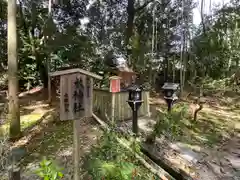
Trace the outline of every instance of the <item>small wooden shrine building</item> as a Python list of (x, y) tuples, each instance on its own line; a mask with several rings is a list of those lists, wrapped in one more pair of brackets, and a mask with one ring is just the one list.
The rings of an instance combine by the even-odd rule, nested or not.
[(54, 77), (59, 76), (60, 78), (60, 120), (72, 120), (77, 119), (83, 117), (91, 117), (92, 115), (93, 99), (93, 78), (101, 80), (102, 78), (101, 76), (79, 68), (74, 68), (76, 69), (70, 69), (58, 71), (53, 72), (49, 73), (49, 87), (48, 91), (49, 95), (49, 101), (50, 103), (52, 98), (51, 91), (52, 93), (51, 86), (51, 77)]
[(127, 87), (133, 83), (134, 81), (135, 83), (137, 73), (132, 70), (132, 68), (130, 68), (126, 62), (126, 58), (125, 60), (124, 56), (117, 56), (112, 52), (110, 52), (105, 58), (105, 63), (109, 68), (108, 67), (108, 72), (110, 72), (110, 76), (117, 76), (121, 78), (120, 82), (121, 86), (122, 89)]
[(126, 66), (117, 66), (113, 71), (113, 73), (117, 76), (121, 78), (120, 81), (121, 88), (123, 88), (127, 87), (132, 84), (132, 83), (136, 81), (136, 77), (137, 73), (135, 72), (130, 68)]

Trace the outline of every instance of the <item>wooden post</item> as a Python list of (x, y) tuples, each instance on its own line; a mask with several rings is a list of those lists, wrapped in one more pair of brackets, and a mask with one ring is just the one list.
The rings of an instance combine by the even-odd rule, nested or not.
[(48, 74), (48, 103), (51, 103), (52, 98), (51, 85), (51, 78)]
[[(88, 114), (92, 113), (92, 90), (93, 82), (92, 78), (102, 79), (102, 77), (90, 72), (78, 68), (76, 69), (71, 69), (60, 71), (56, 71), (48, 74), (51, 77), (60, 76), (60, 95), (61, 93), (60, 100), (60, 120), (73, 120), (73, 151), (74, 173), (74, 180), (79, 180), (80, 171), (79, 164), (79, 131), (81, 125), (80, 121), (87, 117), (92, 116), (92, 114), (90, 115)], [(91, 95), (89, 99), (87, 99), (86, 75), (91, 77)], [(52, 99), (51, 94), (51, 82), (49, 79), (49, 89), (48, 87), (49, 95), (49, 102)], [(83, 110), (81, 106), (81, 105), (83, 105)], [(82, 95), (83, 92), (83, 97)], [(89, 111), (90, 108), (90, 113)]]
[(73, 154), (74, 170), (74, 180), (79, 180), (80, 178), (79, 179), (80, 174), (79, 163), (80, 158), (79, 155), (79, 147), (80, 149), (79, 142), (79, 132), (80, 124), (80, 120), (73, 120), (73, 132), (74, 130), (73, 137)]
[(13, 166), (9, 173), (9, 180), (20, 180), (21, 179), (20, 174), (20, 168), (15, 165), (13, 165)]
[(150, 95), (149, 97), (149, 92), (145, 92), (146, 96), (146, 101), (143, 103), (146, 103), (147, 115), (149, 118), (151, 114), (150, 113), (150, 105), (149, 101)]
[(89, 107), (89, 111), (90, 111), (89, 115), (91, 118), (93, 111), (93, 78), (90, 78), (90, 83), (91, 81), (90, 86), (90, 95), (89, 104), (90, 102)]
[[(80, 77), (84, 86), (83, 93), (84, 93), (83, 102), (82, 106), (83, 104), (84, 111), (79, 112), (79, 118), (81, 119), (73, 120), (73, 142), (74, 142), (73, 146), (74, 170), (74, 180), (79, 180), (80, 178), (80, 169), (79, 164), (80, 158), (79, 153), (80, 147), (79, 143), (80, 145), (79, 139), (80, 139), (79, 135), (81, 122), (80, 124), (80, 120), (81, 121), (89, 115), (88, 112), (89, 112), (87, 108), (89, 108), (88, 104), (87, 93), (86, 79), (86, 75), (78, 74), (77, 77)], [(75, 80), (75, 77), (74, 78)]]
[(111, 109), (112, 107), (111, 112), (111, 118), (112, 126), (114, 124), (115, 120), (115, 105), (116, 97), (116, 93), (113, 92), (112, 94), (111, 103)]
[(115, 106), (116, 96), (116, 92), (120, 92), (120, 80), (121, 78), (117, 76), (113, 76), (109, 78), (110, 80), (110, 92), (112, 93), (111, 100), (111, 121), (113, 125), (115, 121)]

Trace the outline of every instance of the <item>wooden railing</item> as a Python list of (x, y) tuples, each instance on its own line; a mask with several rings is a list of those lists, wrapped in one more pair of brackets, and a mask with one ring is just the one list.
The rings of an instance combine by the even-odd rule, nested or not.
[[(114, 94), (114, 93), (109, 92), (108, 90), (98, 89), (94, 89), (93, 96), (93, 111), (98, 114), (101, 118), (105, 120), (118, 121), (122, 121), (127, 120), (132, 118), (132, 111), (127, 102), (128, 98), (128, 92), (126, 91), (119, 92)], [(149, 93), (148, 91), (144, 91), (143, 90), (142, 95), (143, 102), (138, 112), (139, 117), (140, 116), (148, 116), (150, 115), (149, 102)]]

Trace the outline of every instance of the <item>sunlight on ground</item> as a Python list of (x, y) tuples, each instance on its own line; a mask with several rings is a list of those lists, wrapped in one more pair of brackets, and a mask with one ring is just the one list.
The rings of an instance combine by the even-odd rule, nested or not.
[(24, 106), (24, 109), (31, 110), (33, 110), (37, 108), (48, 108), (49, 106), (49, 104), (45, 104), (44, 101), (37, 101), (39, 102), (35, 102), (37, 103), (33, 105)]
[(43, 114), (37, 113), (35, 114), (33, 114), (21, 116), (21, 120), (20, 118), (21, 124), (21, 129), (23, 130), (28, 127), (34, 124), (39, 120), (42, 118)]
[(57, 153), (58, 155), (64, 157), (68, 156), (72, 156), (73, 148), (74, 147), (68, 147), (68, 148), (61, 150)]
[[(33, 102), (29, 105), (31, 99), (26, 98), (22, 100), (29, 101), (29, 102), (27, 105), (23, 104), (20, 106), (20, 115), (21, 131), (23, 131), (27, 128), (29, 128), (33, 126), (40, 121), (41, 121), (46, 113), (53, 110), (49, 106), (45, 101), (41, 100)], [(0, 136), (7, 135), (8, 136), (10, 123), (9, 122), (0, 126)]]
[[(27, 128), (32, 126), (38, 122), (38, 121), (42, 119), (43, 115), (48, 111), (44, 111), (41, 113), (33, 113), (25, 115), (22, 115), (20, 118), (21, 127), (21, 131), (22, 131)], [(8, 133), (8, 131), (10, 124), (8, 123), (3, 125), (0, 128), (0, 136), (6, 133)]]
[[(213, 108), (207, 105), (205, 105), (198, 115), (198, 118), (196, 122), (193, 121), (193, 116), (190, 114), (189, 103), (182, 102), (177, 104), (173, 107), (173, 114), (172, 119), (164, 120), (160, 120), (161, 132), (162, 132), (171, 136), (171, 139), (187, 143), (191, 146), (192, 145), (203, 146), (201, 145), (213, 147), (221, 141), (230, 137), (233, 132), (239, 130), (240, 119), (240, 115), (238, 110), (230, 110), (226, 108), (223, 108), (227, 110)], [(159, 118), (162, 119), (161, 115)]]

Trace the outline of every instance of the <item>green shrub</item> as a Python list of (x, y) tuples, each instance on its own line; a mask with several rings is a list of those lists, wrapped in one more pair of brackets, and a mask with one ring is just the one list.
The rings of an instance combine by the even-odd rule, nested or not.
[(189, 109), (188, 105), (184, 104), (180, 103), (182, 104), (177, 104), (175, 105), (170, 113), (168, 112), (163, 112), (161, 115), (160, 113), (157, 122), (154, 127), (153, 134), (154, 137), (162, 134), (171, 139), (174, 138), (176, 138), (183, 133), (183, 129), (182, 128), (184, 123), (188, 122), (188, 109)]
[(40, 162), (40, 167), (41, 168), (37, 169), (36, 174), (40, 177), (44, 179), (42, 180), (58, 180), (62, 179), (63, 175), (60, 168), (55, 164), (51, 161), (50, 161), (45, 158)]
[[(84, 168), (87, 172), (92, 178), (94, 180), (102, 180), (100, 179), (109, 180), (146, 180), (150, 179), (154, 176), (150, 172), (141, 166), (140, 166), (138, 162), (132, 154), (121, 146), (119, 144), (116, 140), (116, 134), (109, 131), (104, 133), (99, 142), (98, 146), (93, 147), (91, 151), (87, 157), (85, 157), (84, 164)], [(138, 151), (139, 147), (135, 144), (135, 150)], [(134, 146), (131, 144), (132, 148)]]

